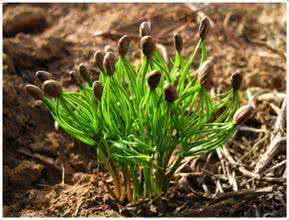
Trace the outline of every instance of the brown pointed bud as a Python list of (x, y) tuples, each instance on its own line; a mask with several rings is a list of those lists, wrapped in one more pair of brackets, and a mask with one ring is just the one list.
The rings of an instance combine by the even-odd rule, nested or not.
[(176, 50), (180, 53), (181, 53), (183, 46), (183, 39), (180, 33), (175, 33), (174, 36), (174, 43)]
[(213, 70), (213, 58), (210, 58), (207, 60), (199, 67), (198, 72), (198, 80), (201, 85), (203, 85), (208, 79), (211, 74), (212, 74)]
[(45, 81), (42, 85), (42, 88), (46, 94), (52, 97), (56, 97), (60, 96), (60, 95), (62, 91), (62, 87), (60, 83), (54, 80), (49, 80)]
[(42, 100), (44, 97), (43, 91), (38, 87), (34, 85), (30, 84), (26, 85), (26, 91), (36, 100)]
[(105, 54), (101, 51), (96, 51), (94, 55), (94, 61), (96, 66), (97, 66), (102, 72), (104, 68), (103, 66), (103, 62)]
[(158, 71), (152, 71), (148, 76), (148, 85), (151, 90), (154, 90), (158, 85), (160, 81), (161, 77), (161, 73)]
[(130, 40), (128, 36), (126, 35), (125, 35), (121, 37), (118, 43), (118, 51), (120, 56), (123, 57), (127, 54), (129, 48), (130, 42)]
[(242, 76), (240, 72), (241, 71), (236, 71), (236, 72), (232, 74), (231, 81), (231, 85), (234, 91), (235, 90), (239, 90), (241, 86), (242, 82)]
[(210, 22), (208, 18), (207, 17), (203, 17), (200, 23), (199, 30), (199, 35), (202, 40), (205, 40), (209, 30), (210, 26)]
[(252, 105), (248, 104), (244, 106), (243, 106), (237, 110), (235, 114), (234, 113), (233, 122), (234, 124), (239, 125), (246, 121), (252, 114), (254, 110), (254, 107)]
[(91, 76), (91, 80), (93, 81), (98, 80), (100, 75), (100, 71), (96, 68), (94, 67), (90, 67), (89, 70)]
[(114, 51), (112, 47), (110, 45), (106, 45), (104, 49), (105, 54), (106, 53), (111, 52), (113, 53)]
[(89, 72), (87, 68), (84, 64), (80, 64), (78, 68), (78, 70), (83, 79), (88, 82), (89, 81), (91, 80), (91, 77)]
[(112, 52), (107, 52), (109, 53), (106, 53), (104, 58), (103, 65), (106, 70), (107, 74), (110, 76), (112, 76), (114, 74), (115, 68), (115, 58)]
[(44, 71), (37, 71), (35, 75), (39, 80), (41, 82), (43, 82), (47, 80), (53, 79), (53, 77), (51, 73)]
[(140, 25), (139, 29), (139, 33), (140, 37), (145, 37), (143, 36), (151, 35), (151, 22), (145, 21), (146, 22), (142, 22)]
[(95, 96), (97, 100), (101, 100), (102, 93), (103, 91), (103, 87), (101, 82), (99, 81), (94, 81), (93, 85), (93, 89), (94, 95)]
[(71, 71), (70, 73), (69, 71), (69, 74), (71, 78), (72, 81), (79, 86), (81, 86), (84, 82), (79, 73), (80, 72), (75, 71)]
[(172, 84), (166, 84), (164, 87), (164, 94), (166, 101), (171, 102), (175, 101), (177, 98), (177, 94), (176, 87)]
[(150, 59), (155, 49), (155, 44), (151, 36), (145, 36), (141, 38), (141, 47), (144, 55), (149, 59)]

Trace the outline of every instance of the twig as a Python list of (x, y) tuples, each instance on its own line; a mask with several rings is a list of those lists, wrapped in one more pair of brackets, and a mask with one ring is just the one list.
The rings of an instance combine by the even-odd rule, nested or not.
[(217, 198), (216, 198), (211, 202), (208, 204), (214, 204), (220, 201), (230, 198), (236, 197), (238, 198), (249, 195), (261, 195), (267, 193), (272, 192), (274, 187), (273, 186), (269, 186), (269, 187), (262, 188), (254, 190), (250, 190), (234, 192), (230, 192), (218, 195)]
[(280, 154), (286, 152), (286, 146), (287, 138), (285, 137), (280, 137), (278, 136), (274, 138), (263, 156), (258, 162), (256, 165), (255, 170), (255, 174), (258, 175), (262, 175), (264, 171), (264, 170), (267, 166), (273, 160), (275, 156)]
[(276, 135), (280, 134), (279, 135), (283, 136), (286, 128), (286, 114), (287, 110), (286, 112), (287, 106), (287, 95), (284, 99), (282, 104), (280, 113), (279, 113), (275, 123), (274, 130), (275, 135)]
[(239, 129), (241, 131), (249, 131), (257, 133), (267, 133), (267, 130), (263, 129), (259, 129), (251, 127), (245, 126), (239, 126), (238, 130)]
[(198, 12), (196, 13), (201, 17), (207, 17), (209, 20), (212, 27), (216, 26), (215, 25), (215, 24), (211, 18), (206, 14), (202, 11), (204, 9), (210, 5), (207, 4), (202, 7), (199, 7), (199, 8), (194, 5), (196, 4), (192, 4), (188, 3), (185, 5), (194, 12)]
[(286, 61), (286, 56), (284, 52), (275, 48), (272, 47), (268, 44), (266, 42), (254, 39), (248, 39), (250, 42), (255, 44), (259, 46), (262, 46), (274, 53), (278, 54), (282, 59)]
[(53, 159), (46, 156), (41, 155), (37, 153), (31, 154), (33, 153), (31, 153), (27, 150), (23, 148), (21, 148), (17, 150), (18, 152), (22, 154), (38, 160), (50, 166), (51, 166), (57, 170), (61, 172), (62, 172), (62, 171), (61, 167), (58, 166)]
[(287, 160), (286, 159), (281, 162), (277, 164), (263, 172), (263, 174), (265, 174), (274, 170), (284, 165), (286, 165)]
[(63, 165), (63, 163), (61, 164), (62, 172), (62, 185), (65, 185), (65, 169)]
[(251, 149), (247, 152), (246, 152), (244, 156), (243, 156), (238, 160), (237, 164), (240, 164), (240, 162), (253, 152), (260, 144), (266, 140), (267, 140), (268, 136), (269, 135), (265, 135), (265, 136), (256, 143), (255, 143)]

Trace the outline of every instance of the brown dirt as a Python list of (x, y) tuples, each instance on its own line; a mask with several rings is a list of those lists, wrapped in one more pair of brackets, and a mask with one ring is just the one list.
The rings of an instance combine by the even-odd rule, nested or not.
[[(212, 89), (222, 89), (230, 84), (229, 75), (238, 68), (244, 74), (243, 101), (247, 102), (246, 88), (266, 89), (273, 94), (277, 93), (284, 95), (286, 88), (286, 60), (284, 59), (286, 39), (286, 4), (209, 4), (202, 11), (197, 13), (184, 4), (4, 4), (3, 79), (3, 96), (4, 100), (3, 115), (4, 120), (3, 133), (3, 168), (4, 216), (286, 216), (286, 186), (284, 166), (266, 174), (267, 179), (253, 180), (227, 161), (219, 158), (216, 153), (205, 155), (190, 161), (173, 180), (168, 194), (156, 202), (148, 201), (134, 207), (117, 205), (107, 196), (103, 182), (111, 180), (104, 169), (97, 166), (95, 153), (89, 147), (74, 141), (60, 130), (56, 130), (51, 116), (46, 108), (41, 103), (33, 101), (25, 92), (24, 87), (27, 83), (39, 83), (34, 77), (35, 71), (42, 69), (50, 72), (67, 87), (72, 87), (67, 73), (81, 63), (91, 64), (92, 53), (108, 44), (114, 47), (121, 35), (128, 34), (137, 38), (139, 23), (148, 19), (152, 21), (154, 36), (158, 42), (168, 47), (169, 54), (173, 52), (172, 33), (180, 30), (184, 38), (186, 55), (198, 39), (197, 30), (200, 13), (208, 15), (215, 23), (208, 37), (208, 53), (216, 58), (215, 74), (211, 80)], [(283, 99), (274, 98), (258, 100), (256, 113), (246, 126), (265, 130), (265, 132), (240, 131), (227, 147), (233, 158), (237, 161), (253, 148), (255, 150), (240, 163), (253, 173), (255, 165), (264, 153), (269, 143), (277, 113), (276, 107), (280, 108)], [(262, 194), (231, 195), (229, 199), (216, 200), (219, 184), (225, 192), (250, 190), (273, 186), (273, 192)], [(133, 61), (139, 56), (137, 39), (130, 52)], [(285, 155), (280, 155), (273, 161), (271, 166), (285, 159)]]

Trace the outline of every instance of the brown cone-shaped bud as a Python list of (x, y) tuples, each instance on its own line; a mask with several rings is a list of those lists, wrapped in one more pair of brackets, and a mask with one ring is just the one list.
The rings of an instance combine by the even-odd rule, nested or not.
[(242, 82), (242, 76), (240, 72), (241, 71), (236, 71), (236, 72), (232, 74), (231, 81), (231, 85), (234, 91), (235, 90), (239, 90), (241, 86)]
[(56, 97), (60, 96), (60, 95), (62, 91), (62, 87), (60, 83), (54, 80), (49, 80), (45, 81), (42, 85), (42, 88), (46, 94), (52, 97)]
[(112, 52), (107, 52), (109, 53), (106, 53), (104, 58), (103, 65), (106, 70), (107, 74), (110, 76), (112, 76), (114, 74), (115, 68), (115, 58)]
[(94, 61), (96, 66), (97, 66), (102, 72), (104, 68), (103, 66), (103, 62), (105, 54), (101, 51), (96, 51), (94, 55)]
[(130, 42), (130, 40), (128, 36), (126, 35), (125, 35), (121, 37), (118, 43), (118, 51), (120, 56), (123, 57), (127, 54), (129, 48)]
[(243, 106), (237, 110), (235, 114), (234, 113), (233, 122), (234, 124), (239, 125), (246, 121), (252, 114), (254, 110), (254, 107), (252, 105), (248, 104), (244, 106)]
[(144, 21), (146, 22), (142, 22), (140, 25), (139, 29), (139, 33), (140, 37), (145, 37), (143, 36), (151, 35), (151, 22)]
[(87, 68), (84, 64), (80, 64), (78, 68), (78, 70), (83, 79), (88, 82), (89, 81), (91, 80), (91, 77)]
[(199, 29), (199, 35), (202, 40), (205, 40), (207, 35), (210, 28), (210, 22), (208, 18), (207, 17), (203, 17), (200, 24)]
[(105, 54), (106, 53), (111, 52), (113, 53), (114, 51), (112, 47), (110, 45), (106, 45), (104, 49)]
[(181, 53), (183, 46), (183, 39), (180, 33), (175, 33), (174, 36), (174, 43), (176, 50), (180, 53)]
[(141, 47), (144, 55), (149, 59), (150, 59), (155, 49), (155, 44), (151, 36), (145, 36), (141, 38)]
[(44, 97), (43, 91), (38, 87), (34, 85), (30, 84), (26, 85), (26, 91), (36, 100), (42, 100)]
[(148, 85), (151, 90), (154, 90), (158, 85), (160, 81), (161, 77), (161, 73), (158, 71), (152, 71), (148, 76)]
[(164, 87), (164, 94), (165, 98), (168, 102), (172, 102), (176, 100), (177, 98), (177, 94), (176, 87), (172, 84), (166, 84)]
[(75, 71), (71, 71), (70, 73), (69, 71), (69, 74), (71, 78), (71, 80), (77, 84), (79, 86), (81, 86), (84, 82), (79, 73), (80, 72)]
[(203, 85), (207, 80), (212, 73), (213, 71), (213, 58), (210, 58), (202, 64), (198, 70), (198, 80), (201, 85)]
[(93, 81), (98, 80), (100, 75), (100, 71), (96, 68), (94, 67), (90, 67), (89, 70), (91, 76), (91, 80)]
[(103, 89), (102, 83), (99, 81), (94, 81), (93, 85), (93, 89), (94, 95), (95, 96), (97, 100), (101, 100)]
[(51, 73), (44, 71), (37, 71), (35, 75), (39, 80), (41, 83), (47, 80), (53, 79), (53, 77)]

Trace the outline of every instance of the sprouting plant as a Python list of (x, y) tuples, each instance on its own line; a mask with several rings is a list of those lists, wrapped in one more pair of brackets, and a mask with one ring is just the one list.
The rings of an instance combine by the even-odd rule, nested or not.
[[(253, 109), (250, 104), (240, 108), (239, 89), (241, 82), (241, 76), (239, 72), (232, 74), (232, 88), (227, 92), (211, 97), (206, 88), (206, 81), (213, 70), (214, 58), (207, 58), (206, 37), (209, 26), (208, 18), (204, 18), (201, 22), (199, 30), (200, 38), (192, 54), (187, 58), (182, 55), (183, 42), (180, 33), (174, 35), (174, 40), (176, 51), (174, 61), (167, 63), (156, 47), (153, 39), (150, 35), (150, 22), (143, 22), (140, 27), (140, 44), (142, 52), (140, 64), (135, 67), (128, 61), (127, 54), (129, 48), (130, 40), (128, 36), (123, 36), (118, 43), (118, 51), (119, 55), (118, 59), (109, 47), (105, 53), (97, 51), (94, 56), (94, 63), (101, 73), (98, 80), (93, 82), (90, 73), (85, 65), (81, 64), (78, 70), (70, 73), (73, 80), (80, 87), (78, 92), (64, 91), (60, 83), (54, 80), (50, 73), (43, 71), (37, 71), (36, 76), (42, 83), (42, 89), (34, 85), (27, 85), (26, 89), (35, 98), (43, 101), (60, 127), (73, 137), (90, 146), (96, 150), (101, 162), (105, 164), (113, 179), (114, 189), (106, 186), (112, 197), (120, 202), (131, 201), (147, 197), (156, 197), (167, 190), (169, 181), (185, 157), (193, 156), (212, 151), (224, 145), (233, 135), (238, 127), (251, 113)], [(200, 64), (198, 70), (192, 70), (192, 64), (196, 61), (197, 53), (200, 53)]]

